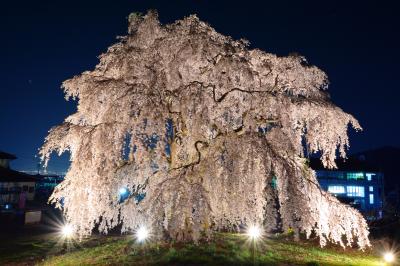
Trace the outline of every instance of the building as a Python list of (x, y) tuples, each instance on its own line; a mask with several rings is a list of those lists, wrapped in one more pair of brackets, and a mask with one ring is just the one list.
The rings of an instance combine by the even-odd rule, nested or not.
[(323, 189), (335, 195), (340, 200), (351, 205), (359, 210), (368, 217), (374, 218), (372, 217), (381, 218), (382, 216), (383, 202), (383, 174), (378, 172), (365, 172), (361, 171), (357, 172), (351, 171), (335, 171), (319, 170), (316, 171), (319, 182)]
[(355, 159), (341, 162), (338, 163), (338, 169), (331, 170), (325, 169), (322, 166), (317, 160), (311, 160), (311, 167), (316, 171), (317, 177), (322, 188), (336, 196), (339, 200), (356, 208), (368, 219), (378, 219), (382, 218), (384, 198), (384, 174), (369, 167), (362, 162)]
[(0, 167), (8, 169), (10, 168), (10, 161), (16, 159), (16, 156), (15, 156), (11, 154), (0, 151)]
[(0, 151), (0, 212), (9, 211), (19, 208), (25, 208), (25, 202), (33, 201), (35, 197), (35, 189), (36, 179), (34, 176), (13, 170), (10, 167), (10, 161), (16, 159), (16, 156)]
[(351, 156), (352, 157), (362, 161), (371, 168), (377, 171), (384, 173), (385, 201), (384, 199), (385, 208), (389, 211), (385, 215), (390, 213), (395, 216), (400, 216), (400, 173), (398, 167), (400, 164), (400, 147), (386, 146), (360, 152)]
[(57, 185), (61, 183), (64, 179), (64, 175), (50, 174), (38, 174), (34, 176), (37, 180), (35, 189), (36, 191), (36, 198), (38, 201), (47, 202), (48, 199)]

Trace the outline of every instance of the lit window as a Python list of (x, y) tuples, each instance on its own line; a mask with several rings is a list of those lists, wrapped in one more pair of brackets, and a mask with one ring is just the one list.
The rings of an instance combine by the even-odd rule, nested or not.
[(343, 179), (344, 177), (342, 172), (334, 171), (330, 171), (326, 174), (327, 178), (334, 179)]
[(316, 171), (317, 177), (327, 179), (344, 179), (344, 173), (339, 171)]
[(367, 180), (370, 181), (372, 180), (372, 176), (375, 176), (375, 174), (371, 173), (366, 173)]
[(364, 197), (365, 193), (364, 187), (362, 186), (347, 186), (347, 196), (350, 197)]
[(330, 193), (337, 194), (345, 193), (345, 189), (344, 186), (330, 185), (332, 186), (328, 186), (328, 190)]
[(374, 204), (374, 195), (373, 194), (369, 194), (369, 202), (370, 204)]
[(369, 191), (372, 192), (373, 192), (373, 186), (369, 186)]
[(361, 171), (361, 174), (360, 172), (358, 173), (347, 173), (347, 179), (350, 180), (355, 180), (364, 179), (364, 175)]

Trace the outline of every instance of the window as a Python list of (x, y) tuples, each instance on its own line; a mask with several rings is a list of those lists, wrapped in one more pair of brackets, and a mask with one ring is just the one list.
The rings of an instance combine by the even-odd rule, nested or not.
[(347, 186), (347, 196), (350, 197), (364, 197), (365, 195), (365, 191), (363, 186)]
[(345, 189), (344, 186), (336, 185), (330, 185), (329, 187), (328, 185), (328, 190), (330, 193), (337, 194), (345, 193)]
[(34, 191), (34, 187), (29, 187), (29, 193), (33, 193)]
[(336, 171), (326, 171), (324, 175), (325, 178), (332, 179), (343, 179), (344, 177), (342, 172)]
[(317, 176), (318, 178), (329, 179), (345, 179), (345, 176), (343, 172), (337, 171), (316, 171)]
[(370, 204), (374, 204), (374, 195), (373, 194), (369, 194), (369, 202)]
[(361, 172), (357, 173), (347, 173), (347, 179), (350, 180), (359, 180), (364, 179), (364, 174)]
[(23, 187), (23, 191), (26, 192), (28, 191), (28, 186), (24, 185)]
[(372, 180), (372, 176), (375, 176), (375, 174), (371, 173), (366, 173), (367, 180), (370, 181)]
[(374, 188), (373, 190), (373, 186), (369, 186), (369, 192), (373, 192)]
[(11, 193), (17, 194), (21, 192), (22, 191), (21, 187), (12, 187), (9, 189)]

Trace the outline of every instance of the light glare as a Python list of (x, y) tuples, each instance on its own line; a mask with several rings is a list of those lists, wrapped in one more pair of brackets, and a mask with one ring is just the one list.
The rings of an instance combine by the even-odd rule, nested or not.
[(139, 242), (142, 242), (146, 240), (149, 236), (149, 232), (146, 227), (143, 226), (139, 228), (136, 232), (136, 237)]
[(262, 232), (261, 231), (260, 227), (256, 225), (253, 225), (249, 227), (247, 233), (248, 236), (253, 239), (259, 239), (257, 238), (261, 237)]
[(386, 262), (390, 263), (394, 261), (395, 258), (393, 253), (389, 252), (388, 252), (384, 254), (384, 258), (385, 262)]
[(64, 225), (62, 229), (62, 235), (67, 238), (71, 237), (73, 233), (73, 230), (72, 226), (67, 224), (68, 225)]

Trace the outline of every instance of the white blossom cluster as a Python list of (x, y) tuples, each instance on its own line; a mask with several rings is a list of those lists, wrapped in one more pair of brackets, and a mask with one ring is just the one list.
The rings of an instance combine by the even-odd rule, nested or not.
[[(367, 223), (358, 211), (341, 203), (333, 196), (321, 190), (314, 172), (305, 163), (304, 152), (320, 152), (324, 166), (334, 167), (337, 149), (343, 158), (348, 145), (347, 128), (350, 123), (356, 130), (361, 128), (356, 120), (331, 103), (326, 90), (328, 82), (326, 74), (299, 56), (280, 57), (256, 49), (251, 51), (246, 40), (236, 41), (220, 34), (193, 15), (165, 26), (159, 24), (157, 13), (152, 11), (145, 15), (132, 14), (129, 18), (129, 33), (100, 56), (100, 62), (93, 71), (87, 71), (64, 82), (63, 87), (67, 96), (78, 100), (77, 112), (67, 118), (63, 124), (52, 128), (41, 150), (42, 158), (47, 162), (53, 150), (60, 154), (68, 150), (71, 154), (71, 165), (65, 179), (55, 190), (50, 200), (63, 210), (66, 217), (80, 236), (90, 235), (94, 227), (105, 233), (120, 224), (124, 232), (129, 232), (144, 224), (150, 227), (154, 236), (179, 241), (195, 241), (212, 236), (212, 232), (218, 230), (238, 230), (246, 224), (259, 223), (271, 231), (293, 229), (296, 236), (302, 235), (319, 237), (322, 247), (329, 241), (345, 246), (358, 245), (361, 249), (369, 246)], [(128, 198), (122, 201), (118, 192), (121, 187), (130, 192)]]

